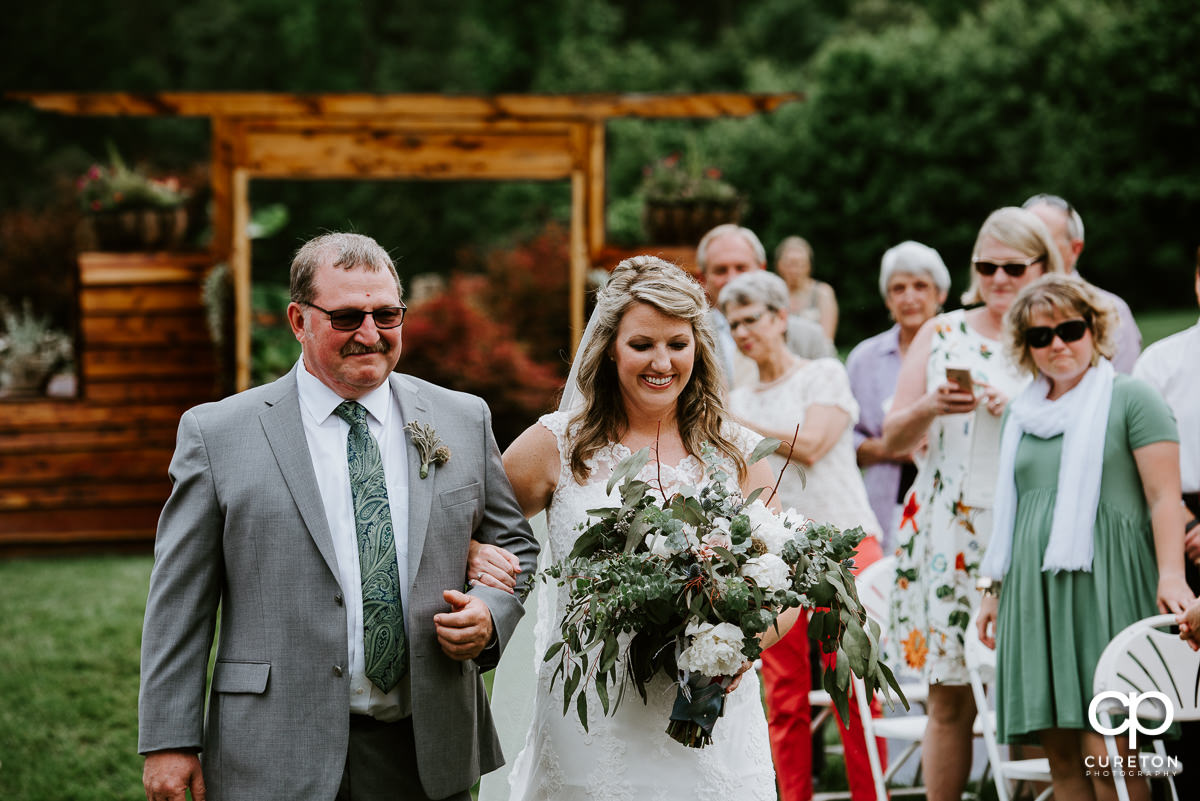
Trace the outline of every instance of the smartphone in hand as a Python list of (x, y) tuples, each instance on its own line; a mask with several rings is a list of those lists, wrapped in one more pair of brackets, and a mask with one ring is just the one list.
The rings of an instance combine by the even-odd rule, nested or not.
[(956, 391), (969, 394), (974, 394), (974, 388), (970, 370), (965, 368), (946, 367), (946, 374), (947, 381), (956, 385)]

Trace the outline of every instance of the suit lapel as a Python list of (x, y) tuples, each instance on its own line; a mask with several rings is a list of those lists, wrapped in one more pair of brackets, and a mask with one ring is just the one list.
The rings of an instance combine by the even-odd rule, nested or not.
[(332, 537), (321, 498), (304, 432), (295, 373), (296, 368), (272, 386), (279, 390), (266, 400), (268, 407), (259, 417), (278, 465), (303, 520), (319, 551), (336, 580), (339, 575)]
[[(406, 431), (404, 438), (407, 453), (409, 493), (407, 538), (408, 542), (408, 587), (412, 586), (420, 563), (427, 534), (433, 500), (437, 466), (430, 466), (428, 478), (420, 478), (421, 463), (418, 449), (413, 445), (410, 433)], [(399, 374), (392, 374), (391, 378), (393, 391), (396, 395), (405, 424), (416, 422), (432, 424), (433, 416), (425, 399), (420, 396), (415, 385)]]

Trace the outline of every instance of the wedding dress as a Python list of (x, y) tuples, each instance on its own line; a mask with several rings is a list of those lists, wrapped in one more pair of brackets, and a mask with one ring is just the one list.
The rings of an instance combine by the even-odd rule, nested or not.
[[(738, 688), (727, 696), (724, 714), (715, 725), (712, 744), (702, 749), (688, 748), (665, 734), (677, 687), (669, 677), (658, 675), (648, 683), (646, 704), (630, 684), (613, 716), (605, 716), (593, 689), (588, 688), (588, 731), (582, 727), (573, 702), (564, 717), (562, 679), (549, 686), (557, 661), (541, 662), (540, 658), (530, 728), (510, 773), (511, 801), (655, 801), (673, 799), (692, 801), (728, 801), (733, 798), (775, 801), (776, 791), (766, 723), (756, 671), (746, 671)], [(612, 505), (618, 495), (607, 496), (605, 486), (614, 466), (631, 453), (625, 446), (612, 442), (589, 459), (590, 477), (583, 486), (576, 482), (568, 465), (568, 414), (561, 411), (543, 416), (539, 422), (553, 432), (559, 444), (560, 477), (548, 511), (548, 559), (558, 562), (567, 556), (589, 509)], [(684, 487), (698, 487), (706, 480), (703, 462), (690, 455), (674, 466), (661, 465), (661, 478), (668, 494)], [(730, 425), (725, 435), (748, 456), (761, 438), (742, 427)], [(561, 593), (548, 633), (556, 636), (563, 609)], [(651, 462), (638, 478), (656, 480), (659, 468)], [(621, 665), (616, 686), (624, 679)], [(539, 639), (539, 653), (546, 645)], [(737, 475), (731, 464), (727, 472)]]

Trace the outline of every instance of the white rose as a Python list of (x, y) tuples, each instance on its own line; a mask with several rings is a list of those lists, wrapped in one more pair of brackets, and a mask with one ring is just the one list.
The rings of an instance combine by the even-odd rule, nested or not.
[(702, 542), (706, 546), (710, 548), (714, 548), (718, 547), (728, 549), (732, 546), (732, 541), (730, 535), (724, 532), (714, 531), (705, 535)]
[(747, 505), (742, 511), (750, 520), (752, 532), (751, 536), (761, 541), (768, 551), (773, 554), (780, 554), (785, 544), (792, 539), (794, 532), (786, 527), (782, 518), (778, 516), (759, 500), (755, 500), (752, 504)]
[(741, 629), (735, 624), (725, 622), (717, 624), (690, 622), (685, 631), (690, 644), (677, 658), (678, 668), (711, 677), (734, 675), (740, 668), (745, 658), (742, 652), (743, 636)]
[(773, 593), (780, 589), (785, 589), (790, 586), (789, 567), (781, 558), (772, 552), (751, 558), (742, 566), (740, 573), (743, 577), (751, 579), (766, 593)]
[(644, 542), (646, 546), (650, 551), (652, 555), (663, 558), (668, 558), (674, 554), (667, 546), (668, 537), (664, 535), (657, 535), (650, 533), (646, 535)]

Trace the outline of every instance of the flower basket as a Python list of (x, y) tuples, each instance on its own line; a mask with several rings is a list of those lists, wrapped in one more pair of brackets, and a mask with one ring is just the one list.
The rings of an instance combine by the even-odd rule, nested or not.
[(647, 237), (651, 243), (666, 245), (694, 245), (712, 228), (720, 224), (740, 222), (743, 202), (739, 199), (728, 201), (677, 200), (673, 201), (647, 200), (643, 208), (642, 223)]
[(185, 206), (169, 208), (130, 208), (98, 211), (87, 214), (84, 219), (88, 240), (96, 249), (104, 251), (130, 252), (170, 250), (179, 249), (183, 244), (188, 228), (188, 213)]
[(80, 205), (85, 214), (83, 223), (84, 247), (110, 251), (149, 251), (178, 249), (183, 243), (188, 231), (188, 213), (186, 204), (191, 194), (174, 175), (163, 179), (151, 178), (140, 171), (127, 166), (110, 142), (110, 164), (92, 166), (77, 182)]
[(720, 170), (714, 167), (701, 167), (694, 158), (684, 159), (674, 154), (645, 167), (641, 192), (644, 199), (642, 221), (645, 234), (651, 242), (664, 245), (694, 245), (712, 228), (723, 223), (740, 222), (744, 201), (734, 186), (723, 179)]

